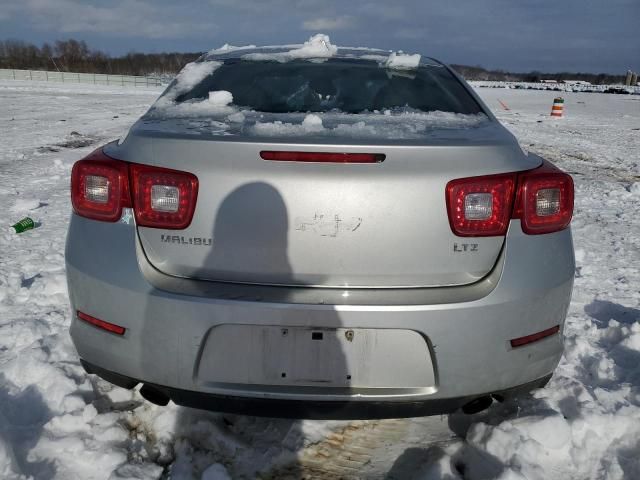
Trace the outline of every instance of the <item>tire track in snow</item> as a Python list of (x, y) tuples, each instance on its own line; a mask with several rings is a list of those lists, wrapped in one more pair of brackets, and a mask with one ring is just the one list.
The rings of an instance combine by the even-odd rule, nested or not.
[(371, 463), (372, 459), (378, 452), (382, 448), (389, 443), (397, 443), (406, 437), (411, 422), (406, 419), (391, 420), (357, 421), (338, 429), (319, 442), (310, 444), (298, 452), (298, 459), (291, 464), (270, 471), (259, 477), (264, 480), (291, 480), (303, 478), (307, 480), (326, 479), (336, 479), (353, 480), (362, 478), (361, 474), (364, 467)]

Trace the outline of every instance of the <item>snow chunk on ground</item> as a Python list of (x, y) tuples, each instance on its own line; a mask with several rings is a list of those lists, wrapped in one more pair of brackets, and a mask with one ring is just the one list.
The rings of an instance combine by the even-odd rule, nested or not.
[(209, 103), (218, 106), (226, 106), (233, 103), (233, 96), (231, 92), (224, 90), (214, 91), (209, 92)]
[(11, 212), (16, 213), (22, 213), (39, 208), (42, 204), (40, 200), (36, 198), (18, 198), (14, 203), (14, 204), (11, 208)]
[(410, 70), (418, 68), (420, 62), (421, 56), (420, 54), (405, 54), (401, 52), (393, 52), (387, 59), (385, 65), (386, 68), (398, 70)]
[(242, 58), (246, 60), (269, 61), (287, 62), (296, 59), (325, 59), (333, 56), (338, 52), (338, 47), (332, 44), (328, 35), (321, 34), (314, 35), (300, 47), (286, 52), (268, 53), (256, 53), (244, 55)]

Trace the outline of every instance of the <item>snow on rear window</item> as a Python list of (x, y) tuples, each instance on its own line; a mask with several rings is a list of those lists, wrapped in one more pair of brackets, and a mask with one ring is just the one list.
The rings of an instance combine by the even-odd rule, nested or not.
[(363, 114), (349, 114), (337, 112), (315, 113), (270, 114), (248, 110), (237, 111), (227, 106), (226, 114), (220, 107), (214, 110), (210, 109), (207, 115), (161, 117), (145, 116), (137, 128), (158, 132), (177, 133), (199, 136), (220, 136), (279, 140), (295, 138), (324, 139), (339, 138), (350, 141), (365, 140), (372, 142), (383, 140), (422, 140), (442, 138), (448, 138), (452, 135), (474, 136), (473, 131), (491, 123), (485, 114), (459, 114), (448, 112), (413, 112), (388, 110)]
[[(227, 59), (208, 76), (188, 92), (181, 90), (165, 96), (178, 104), (187, 103), (192, 104), (209, 99), (209, 92), (222, 90), (231, 92), (236, 107), (272, 113), (342, 112), (358, 113), (397, 108), (403, 108), (425, 112), (436, 111), (469, 114), (481, 113), (482, 109), (460, 82), (445, 68), (439, 65), (424, 65), (414, 69), (380, 68), (379, 62), (349, 58), (335, 57), (321, 64), (300, 60), (293, 60), (283, 63), (268, 61), (246, 61), (236, 58)], [(417, 61), (413, 55), (398, 60), (396, 55), (393, 65), (413, 65)]]
[[(184, 110), (183, 114), (189, 115), (189, 108), (181, 107), (177, 104), (176, 99), (181, 95), (187, 94), (206, 79), (212, 75), (214, 71), (223, 64), (217, 61), (196, 61), (188, 64), (180, 71), (172, 83), (162, 96), (154, 103), (150, 112), (155, 112), (156, 115), (179, 115)], [(202, 110), (202, 106), (195, 106), (195, 110)]]
[(202, 62), (193, 62), (186, 65), (178, 74), (175, 79), (174, 91), (177, 95), (189, 91), (213, 73), (215, 69), (222, 65), (220, 62), (212, 61), (204, 61)]
[(220, 90), (218, 91), (213, 91), (209, 92), (209, 102), (217, 106), (225, 106), (229, 105), (233, 103), (233, 97), (231, 93), (225, 90)]
[[(387, 55), (367, 54), (367, 59), (356, 56), (336, 56), (337, 47), (333, 46), (326, 35), (315, 35), (301, 47), (277, 54), (261, 54), (266, 61), (235, 56), (217, 60), (201, 60), (187, 65), (178, 75), (173, 83), (143, 118), (144, 128), (166, 131), (184, 130), (188, 134), (279, 138), (307, 136), (328, 138), (337, 136), (352, 139), (418, 139), (433, 135), (435, 131), (473, 128), (488, 120), (480, 106), (461, 83), (444, 66), (420, 64), (420, 55), (407, 55), (400, 52)], [(316, 58), (325, 58), (323, 63), (308, 62)], [(231, 50), (236, 47), (226, 46), (221, 50)]]
[(478, 127), (489, 120), (484, 114), (471, 115), (459, 114), (447, 112), (412, 112), (394, 113), (387, 111), (376, 114), (356, 115), (326, 114), (322, 115), (308, 114), (300, 121), (294, 117), (289, 121), (277, 120), (269, 122), (258, 121), (247, 127), (247, 133), (255, 136), (266, 137), (296, 137), (305, 136), (328, 137), (344, 137), (360, 139), (375, 139), (379, 138), (396, 139), (418, 139), (432, 134), (434, 130), (456, 129)]

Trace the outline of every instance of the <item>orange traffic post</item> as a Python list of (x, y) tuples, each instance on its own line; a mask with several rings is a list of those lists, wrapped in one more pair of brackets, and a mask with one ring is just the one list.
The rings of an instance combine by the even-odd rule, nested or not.
[(554, 117), (562, 117), (563, 115), (564, 103), (564, 99), (561, 97), (555, 97), (553, 103), (552, 109), (550, 115)]

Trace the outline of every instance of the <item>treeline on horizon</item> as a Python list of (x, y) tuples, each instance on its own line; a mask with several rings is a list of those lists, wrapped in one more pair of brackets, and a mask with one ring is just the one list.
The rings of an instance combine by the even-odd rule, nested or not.
[(73, 39), (56, 41), (52, 44), (45, 43), (40, 47), (30, 43), (16, 40), (10, 40), (0, 41), (0, 68), (108, 74), (119, 75), (172, 75), (181, 70), (183, 66), (199, 57), (202, 53), (143, 53), (131, 52), (123, 56), (113, 57), (106, 53), (99, 50), (90, 49), (86, 42)]
[[(103, 51), (91, 49), (83, 40), (68, 39), (56, 41), (52, 44), (46, 43), (39, 47), (33, 44), (18, 40), (10, 40), (0, 41), (0, 68), (110, 74), (127, 75), (174, 75), (186, 64), (198, 58), (203, 52), (181, 53), (177, 52), (165, 53), (144, 53), (130, 52), (123, 56), (113, 57)], [(544, 73), (535, 71), (527, 73), (513, 73), (500, 70), (488, 70), (478, 66), (452, 65), (466, 80), (539, 82), (541, 80), (580, 80), (598, 84), (608, 84), (621, 83), (625, 80), (623, 75), (562, 72), (563, 73)]]

